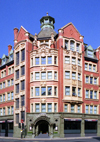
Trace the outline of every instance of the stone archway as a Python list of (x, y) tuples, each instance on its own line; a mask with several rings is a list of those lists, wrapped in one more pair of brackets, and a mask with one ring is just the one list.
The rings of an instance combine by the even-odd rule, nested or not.
[(49, 136), (52, 137), (53, 137), (53, 127), (54, 123), (51, 122), (49, 117), (46, 115), (41, 115), (37, 117), (33, 123), (33, 135), (32, 136), (33, 138), (41, 133), (43, 134), (48, 133)]

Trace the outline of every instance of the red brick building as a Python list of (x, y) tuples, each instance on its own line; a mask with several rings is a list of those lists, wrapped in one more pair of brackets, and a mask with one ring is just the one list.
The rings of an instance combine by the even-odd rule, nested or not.
[[(37, 34), (33, 35), (28, 32), (22, 25), (19, 31), (16, 27), (14, 30), (14, 52), (12, 51), (11, 46), (8, 46), (8, 56), (4, 55), (1, 60), (0, 73), (1, 71), (0, 86), (0, 121), (1, 133), (5, 132), (3, 124), (7, 118), (7, 121), (9, 126), (8, 131), (13, 133), (15, 137), (20, 137), (20, 125), (22, 120), (24, 124), (23, 129), (27, 131), (27, 136), (34, 137), (40, 135), (40, 133), (47, 133), (51, 137), (63, 137), (74, 133), (78, 135), (85, 136), (85, 134), (90, 133), (100, 135), (100, 126), (97, 124), (100, 122), (100, 118), (99, 116), (100, 112), (99, 85), (100, 84), (99, 77), (100, 72), (99, 65), (99, 46), (95, 51), (91, 46), (84, 43), (83, 37), (78, 31), (72, 23), (69, 23), (63, 27), (59, 29), (57, 34), (54, 30), (55, 19), (47, 14), (47, 16), (45, 16), (40, 19), (41, 27), (41, 31)], [(13, 123), (15, 129), (11, 130), (9, 129)], [(5, 93), (5, 101), (2, 101), (4, 97)], [(13, 106), (14, 108), (14, 116), (13, 113)], [(12, 83), (14, 78), (14, 84)], [(14, 100), (12, 96), (13, 96), (14, 94)], [(1, 87), (5, 85), (5, 87)]]

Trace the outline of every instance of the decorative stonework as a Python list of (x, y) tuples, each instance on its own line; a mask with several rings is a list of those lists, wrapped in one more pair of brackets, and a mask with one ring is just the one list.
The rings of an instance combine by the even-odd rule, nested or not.
[(69, 52), (70, 51), (66, 50), (66, 53), (69, 54)]
[(73, 55), (76, 55), (76, 53), (77, 52), (73, 51)]
[(81, 53), (78, 53), (78, 57), (82, 58), (81, 57)]
[(46, 103), (46, 98), (45, 100), (44, 98), (39, 101), (42, 103)]
[(77, 66), (76, 65), (72, 65), (72, 69), (76, 70), (77, 68)]
[(46, 71), (46, 67), (41, 67), (41, 71)]
[(41, 82), (41, 86), (46, 86), (46, 82)]
[(75, 87), (76, 85), (76, 81), (74, 80), (72, 80), (72, 83)]
[(35, 46), (37, 46), (37, 34), (35, 33), (33, 44)]

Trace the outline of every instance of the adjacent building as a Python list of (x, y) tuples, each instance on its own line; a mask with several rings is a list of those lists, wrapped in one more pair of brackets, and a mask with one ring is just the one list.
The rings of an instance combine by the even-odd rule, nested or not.
[(47, 133), (51, 137), (65, 137), (69, 134), (77, 133), (84, 137), (88, 133), (96, 133), (99, 137), (100, 133), (100, 102), (99, 93), (100, 75), (99, 58), (100, 50), (99, 46), (95, 51), (90, 45), (85, 44), (83, 40), (84, 38), (78, 31), (72, 23), (69, 23), (63, 27), (59, 29), (57, 34), (54, 30), (55, 19), (48, 14), (40, 19), (41, 27), (41, 31), (37, 34), (33, 35), (26, 30), (22, 25), (20, 29), (14, 28), (14, 49), (13, 51), (11, 45), (8, 46), (8, 56), (4, 55), (0, 60), (0, 113), (0, 133), (4, 134), (5, 130), (5, 121), (6, 119), (8, 124), (8, 128), (9, 136), (11, 132), (14, 137), (20, 137), (20, 123), (24, 123), (24, 129), (27, 130), (26, 135), (34, 138), (41, 133)]

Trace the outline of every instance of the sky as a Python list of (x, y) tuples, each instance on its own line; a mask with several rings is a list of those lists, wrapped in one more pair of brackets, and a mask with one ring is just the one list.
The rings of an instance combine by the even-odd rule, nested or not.
[(84, 36), (84, 43), (90, 45), (95, 49), (99, 47), (100, 45), (100, 0), (0, 0), (0, 58), (2, 58), (3, 54), (9, 55), (8, 54), (8, 46), (10, 43), (14, 49), (14, 32), (13, 30), (16, 26), (19, 30), (22, 25), (29, 33), (33, 34), (37, 33), (37, 35), (40, 31), (40, 19), (44, 16), (46, 16), (47, 11), (51, 17), (55, 18), (55, 22), (54, 27), (55, 25), (55, 30), (58, 34), (58, 29), (59, 29), (70, 22), (72, 22), (82, 36)]

